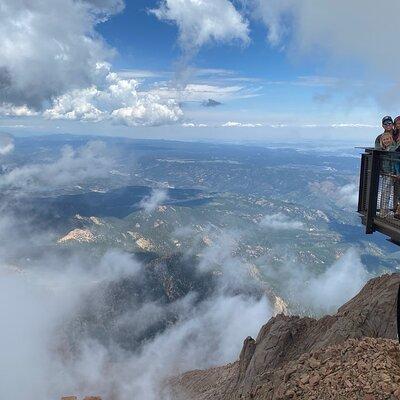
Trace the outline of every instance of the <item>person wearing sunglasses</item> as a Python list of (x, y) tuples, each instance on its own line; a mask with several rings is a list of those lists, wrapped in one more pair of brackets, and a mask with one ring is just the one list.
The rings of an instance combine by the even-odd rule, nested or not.
[(382, 126), (384, 130), (384, 132), (377, 137), (375, 141), (375, 148), (377, 149), (381, 149), (381, 139), (382, 135), (386, 133), (390, 133), (393, 136), (395, 133), (394, 128), (394, 124), (393, 120), (391, 116), (385, 116), (382, 120)]

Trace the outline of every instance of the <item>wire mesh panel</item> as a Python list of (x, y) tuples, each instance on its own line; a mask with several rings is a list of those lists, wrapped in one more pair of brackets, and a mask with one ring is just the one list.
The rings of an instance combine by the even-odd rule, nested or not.
[(362, 222), (366, 228), (365, 232), (368, 234), (378, 231), (389, 237), (392, 242), (400, 245), (400, 152), (394, 151), (385, 151), (373, 149), (367, 149), (362, 156), (360, 175), (359, 196), (358, 211), (361, 217)]
[(379, 152), (379, 171), (378, 190), (376, 211), (376, 215), (379, 219), (391, 224), (400, 226), (400, 153), (387, 151), (389, 152)]

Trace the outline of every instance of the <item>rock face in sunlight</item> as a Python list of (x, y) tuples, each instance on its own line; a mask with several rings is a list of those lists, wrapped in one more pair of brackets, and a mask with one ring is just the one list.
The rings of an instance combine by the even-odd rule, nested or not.
[(74, 229), (66, 235), (58, 240), (58, 243), (65, 243), (70, 241), (85, 242), (87, 243), (92, 242), (96, 239), (95, 238), (93, 234), (90, 230), (86, 229)]
[(397, 341), (396, 320), (396, 301), (400, 280), (400, 274), (392, 274), (370, 280), (357, 296), (341, 307), (335, 315), (324, 317), (318, 320), (293, 316), (279, 315), (270, 319), (261, 329), (256, 340), (249, 337), (245, 341), (238, 361), (230, 365), (203, 371), (192, 371), (172, 380), (172, 385), (176, 400), (183, 396), (192, 399), (288, 399), (292, 398), (307, 399), (334, 399), (338, 398), (355, 399), (377, 399), (400, 398), (400, 349)]

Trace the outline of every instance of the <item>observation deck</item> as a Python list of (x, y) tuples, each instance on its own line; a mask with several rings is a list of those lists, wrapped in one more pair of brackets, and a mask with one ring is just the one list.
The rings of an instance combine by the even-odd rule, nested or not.
[(361, 159), (361, 164), (359, 190), (358, 213), (360, 214), (362, 222), (366, 229), (366, 234), (371, 234), (377, 231), (389, 237), (389, 240), (400, 246), (400, 152), (391, 152), (367, 148)]

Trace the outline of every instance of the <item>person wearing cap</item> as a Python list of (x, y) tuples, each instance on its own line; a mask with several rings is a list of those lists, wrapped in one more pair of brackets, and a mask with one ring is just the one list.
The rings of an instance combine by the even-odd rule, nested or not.
[(377, 149), (381, 149), (381, 139), (382, 135), (386, 133), (394, 134), (394, 125), (393, 120), (391, 116), (385, 116), (382, 120), (382, 126), (384, 130), (383, 134), (379, 134), (375, 140), (375, 148)]

